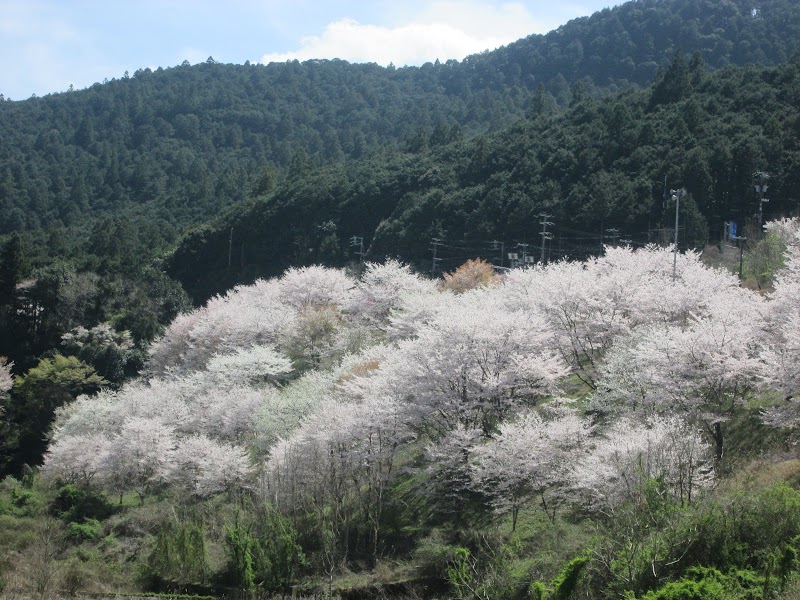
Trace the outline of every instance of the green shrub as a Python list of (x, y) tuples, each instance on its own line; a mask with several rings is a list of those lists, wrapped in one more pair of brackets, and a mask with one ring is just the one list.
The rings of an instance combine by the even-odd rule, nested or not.
[[(793, 541), (800, 533), (800, 492), (783, 484), (777, 484), (755, 491), (743, 491), (740, 487), (732, 492), (724, 492), (697, 505), (677, 508), (668, 519), (647, 522), (648, 527), (641, 527), (641, 520), (632, 522), (639, 525), (638, 530), (627, 527), (628, 522), (618, 519), (610, 523), (603, 541), (605, 551), (611, 558), (609, 571), (598, 573), (599, 579), (607, 578), (608, 590), (619, 595), (629, 589), (639, 594), (656, 589), (664, 581), (684, 581), (682, 593), (688, 594), (702, 583), (695, 578), (687, 578), (688, 568), (701, 565), (741, 579), (740, 587), (750, 589), (752, 582), (746, 581), (746, 573), (762, 575), (776, 559), (774, 586), (783, 585), (788, 573), (794, 569), (794, 560), (787, 544), (795, 548)], [(713, 587), (709, 581), (702, 586)]]
[(578, 584), (580, 577), (591, 557), (591, 552), (587, 551), (582, 554), (574, 558), (565, 565), (561, 571), (552, 582), (553, 594), (552, 598), (555, 600), (567, 600), (573, 596)]
[(456, 597), (461, 598), (469, 597), (473, 595), (477, 586), (475, 568), (475, 560), (469, 550), (463, 547), (459, 547), (455, 549), (454, 555), (447, 568), (447, 577), (451, 587)]
[(44, 504), (44, 495), (42, 487), (35, 484), (35, 476), (28, 476), (20, 480), (10, 476), (0, 480), (0, 516), (6, 515), (19, 518), (31, 517), (35, 518), (39, 515)]
[(547, 589), (543, 582), (536, 581), (531, 584), (530, 591), (530, 598), (533, 600), (547, 600)]
[(81, 522), (87, 519), (97, 519), (102, 520), (112, 515), (115, 510), (114, 506), (109, 502), (104, 493), (95, 491), (91, 489), (73, 484), (66, 484), (58, 489), (50, 505), (49, 510), (52, 515), (60, 518), (66, 522)]
[(146, 586), (151, 589), (157, 589), (169, 583), (182, 585), (205, 582), (210, 570), (203, 522), (197, 518), (187, 521), (169, 521), (162, 523), (157, 532), (149, 558), (147, 566), (141, 576)]
[(711, 565), (725, 572), (737, 569), (749, 568), (760, 571), (764, 569), (767, 560), (773, 552), (781, 551), (800, 534), (800, 492), (783, 484), (777, 484), (751, 494), (742, 494), (705, 507), (693, 518), (686, 520), (684, 527), (695, 530), (695, 541), (685, 563), (696, 564), (711, 561)]
[(228, 555), (228, 573), (232, 584), (243, 589), (252, 589), (256, 587), (268, 592), (283, 592), (288, 590), (296, 575), (297, 570), (305, 564), (305, 556), (297, 540), (298, 534), (289, 521), (270, 505), (265, 504), (246, 518), (238, 514), (234, 526), (226, 527), (226, 548)]
[(729, 575), (725, 575), (717, 569), (702, 567), (692, 567), (680, 581), (671, 582), (656, 591), (652, 591), (643, 596), (641, 600), (755, 600), (763, 598), (765, 578), (751, 571), (736, 571)]
[(437, 579), (446, 580), (448, 564), (452, 561), (455, 555), (456, 548), (446, 542), (446, 538), (440, 529), (433, 529), (430, 534), (419, 541), (413, 553), (418, 572), (425, 578), (431, 580)]
[(67, 527), (66, 537), (74, 541), (79, 542), (93, 540), (99, 538), (102, 534), (102, 526), (100, 522), (95, 519), (87, 519), (82, 523), (74, 522), (70, 522)]

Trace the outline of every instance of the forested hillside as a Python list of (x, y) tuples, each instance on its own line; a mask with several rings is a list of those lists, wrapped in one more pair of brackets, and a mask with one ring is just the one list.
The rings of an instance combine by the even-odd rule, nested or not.
[[(680, 47), (689, 55), (699, 50), (710, 67), (749, 63), (782, 64), (796, 51), (800, 32), (800, 7), (788, 0), (705, 2), (694, 0), (632, 2), (570, 23), (546, 35), (532, 36), (501, 49), (457, 61), (410, 68), (385, 68), (334, 61), (257, 65), (189, 64), (151, 72), (150, 68), (83, 90), (0, 104), (0, 207), (0, 234), (16, 231), (72, 231), (69, 237), (103, 215), (127, 216), (139, 230), (156, 221), (178, 228), (210, 218), (222, 208), (269, 187), (270, 180), (306, 163), (323, 164), (364, 157), (384, 148), (417, 149), (429, 135), (438, 140), (496, 130), (512, 122), (542, 98), (532, 93), (544, 91), (546, 105), (565, 105), (572, 97), (570, 86), (579, 79), (588, 90), (615, 89), (633, 83), (647, 85)], [(153, 239), (157, 245), (169, 244), (171, 239)]]
[[(676, 255), (668, 248), (611, 248), (600, 258), (517, 269), (500, 278), (487, 263), (470, 262), (437, 283), (394, 261), (367, 264), (359, 278), (321, 265), (287, 270), (282, 276), (237, 288), (177, 318), (149, 351), (149, 370), (120, 389), (85, 394), (59, 410), (43, 469), (0, 485), (0, 532), (9, 549), (0, 554), (0, 578), (13, 594), (61, 589), (74, 593), (187, 590), (222, 595), (364, 598), (556, 599), (794, 599), (800, 588), (796, 551), (800, 534), (800, 464), (795, 453), (800, 361), (800, 222), (770, 222), (768, 234), (785, 253), (771, 297), (741, 287), (735, 274), (707, 267), (694, 252)], [(0, 394), (10, 386), (0, 367)]]
[(336, 266), (357, 258), (362, 246), (349, 244), (353, 236), (363, 239), (367, 259), (397, 257), (431, 270), (433, 240), (440, 240), (435, 273), (453, 269), (468, 257), (481, 256), (508, 267), (507, 252), (522, 252), (518, 244), (528, 244), (528, 253), (541, 259), (541, 214), (548, 214), (546, 258), (582, 258), (602, 252), (603, 244), (625, 239), (637, 245), (664, 240), (674, 221), (674, 204), (665, 203), (665, 187), (687, 189), (681, 205), (679, 244), (683, 247), (698, 247), (721, 238), (724, 221), (755, 221), (759, 202), (752, 173), (765, 169), (771, 173), (767, 214), (783, 215), (797, 209), (800, 196), (800, 116), (800, 60), (778, 67), (730, 67), (712, 72), (705, 68), (698, 54), (691, 58), (679, 53), (653, 85), (601, 97), (575, 91), (568, 108), (548, 113), (543, 94), (532, 102), (528, 116), (498, 134), (451, 141), (430, 140), (425, 148), (310, 170), (301, 177), (290, 176), (272, 192), (236, 208), (212, 224), (190, 231), (168, 262), (168, 269), (197, 300), (223, 291), (236, 282), (275, 275), (288, 266), (322, 262)]

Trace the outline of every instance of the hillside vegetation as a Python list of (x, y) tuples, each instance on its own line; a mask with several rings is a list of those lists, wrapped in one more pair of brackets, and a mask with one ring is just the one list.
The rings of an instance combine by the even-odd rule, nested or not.
[(784, 63), (796, 52), (800, 31), (800, 8), (790, 0), (703, 2), (696, 0), (645, 1), (628, 3), (567, 24), (546, 35), (534, 35), (503, 48), (457, 61), (402, 68), (349, 64), (339, 60), (262, 65), (222, 65), (214, 61), (153, 71), (147, 69), (79, 91), (0, 103), (0, 134), (5, 142), (0, 154), (0, 234), (16, 231), (49, 232), (65, 227), (71, 237), (104, 215), (126, 216), (140, 229), (157, 220), (178, 228), (202, 221), (268, 186), (272, 167), (279, 179), (296, 163), (326, 164), (373, 155), (378, 149), (418, 147), (421, 136), (495, 131), (523, 115), (541, 92), (555, 105), (565, 105), (573, 95), (569, 87), (578, 81), (591, 90), (612, 90), (632, 84), (648, 85), (681, 48), (688, 56), (698, 51), (712, 68), (753, 63), (775, 65)]
[[(377, 595), (473, 598), (793, 598), (800, 523), (799, 463), (786, 454), (798, 419), (800, 235), (797, 221), (771, 223), (769, 232), (786, 250), (786, 262), (770, 299), (742, 288), (732, 274), (705, 267), (694, 253), (676, 255), (663, 248), (608, 248), (603, 258), (513, 270), (501, 279), (484, 263), (473, 263), (438, 282), (421, 278), (397, 262), (369, 264), (357, 279), (339, 270), (314, 265), (235, 289), (176, 319), (151, 350), (148, 373), (118, 389), (83, 396), (60, 409), (42, 473), (4, 482), (3, 523), (21, 528), (6, 551), (6, 578), (17, 592), (36, 582), (36, 568), (53, 573), (52, 590), (62, 567), (80, 573), (77, 589), (199, 590), (219, 594), (231, 588), (279, 594), (294, 586), (352, 597)], [(39, 564), (41, 546), (54, 538), (60, 544)]]
[(800, 60), (777, 68), (741, 67), (709, 72), (698, 57), (689, 58), (680, 53), (652, 86), (603, 97), (577, 93), (565, 110), (549, 113), (543, 96), (531, 107), (529, 117), (494, 135), (454, 141), (430, 139), (424, 149), (306, 171), (302, 177), (290, 177), (274, 190), (232, 210), (214, 222), (189, 232), (167, 262), (167, 269), (196, 300), (227, 290), (234, 282), (279, 274), (283, 268), (316, 262), (338, 265), (358, 258), (352, 237), (363, 238), (367, 259), (398, 257), (430, 271), (433, 239), (444, 241), (434, 273), (453, 269), (470, 257), (479, 256), (508, 267), (503, 251), (522, 252), (517, 244), (528, 244), (530, 254), (541, 259), (541, 214), (548, 214), (550, 239), (545, 258), (582, 258), (602, 252), (602, 244), (625, 238), (638, 246), (671, 238), (675, 207), (664, 194), (670, 188), (685, 188), (688, 194), (681, 202), (679, 245), (701, 249), (709, 240), (719, 242), (725, 221), (756, 221), (759, 201), (754, 189), (753, 172), (770, 170), (768, 214), (783, 215), (795, 210), (800, 193), (800, 122), (797, 111), (800, 100)]

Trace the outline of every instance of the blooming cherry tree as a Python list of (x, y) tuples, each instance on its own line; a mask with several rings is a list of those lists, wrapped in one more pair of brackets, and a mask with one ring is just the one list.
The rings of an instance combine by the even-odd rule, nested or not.
[(118, 432), (108, 437), (106, 446), (101, 452), (102, 460), (98, 467), (98, 477), (102, 483), (121, 494), (125, 491), (133, 489), (143, 498), (149, 492), (167, 482), (173, 466), (173, 459), (176, 442), (173, 430), (156, 419), (138, 417), (124, 421)]
[(784, 269), (776, 276), (775, 291), (767, 305), (767, 325), (761, 351), (762, 375), (767, 386), (780, 390), (785, 402), (764, 412), (764, 420), (769, 424), (776, 426), (793, 427), (800, 423), (800, 230), (800, 219), (780, 224), (783, 234), (788, 238)]
[(422, 297), (431, 297), (437, 293), (435, 283), (411, 272), (410, 267), (394, 260), (388, 260), (384, 263), (367, 263), (361, 279), (349, 298), (347, 309), (349, 318), (364, 322), (381, 329), (385, 328), (390, 312), (401, 307), (403, 296), (418, 295)]
[(107, 454), (110, 446), (108, 437), (101, 432), (65, 436), (58, 436), (50, 446), (43, 469), (44, 477), (70, 482), (78, 482), (87, 483), (91, 482), (107, 461)]
[(702, 316), (707, 314), (709, 302), (738, 288), (738, 282), (731, 274), (704, 266), (695, 252), (678, 255), (676, 278), (673, 274), (673, 253), (666, 249), (653, 246), (638, 250), (608, 247), (604, 256), (581, 263), (559, 262), (531, 269), (512, 271), (506, 279), (505, 301), (512, 309), (521, 310), (533, 309), (544, 316), (553, 333), (556, 346), (574, 373), (593, 389), (597, 387), (597, 370), (609, 348), (619, 339), (633, 334), (635, 329), (655, 323), (685, 324), (691, 315)]
[(151, 346), (149, 369), (151, 374), (157, 376), (181, 376), (196, 370), (204, 369), (212, 357), (219, 354), (229, 354), (248, 347), (273, 344), (292, 326), (297, 316), (297, 309), (283, 301), (281, 284), (275, 280), (260, 280), (250, 286), (237, 286), (223, 296), (214, 297), (203, 307), (176, 318), (162, 337)]
[(416, 338), (400, 342), (394, 360), (386, 366), (384, 381), (387, 393), (393, 389), (405, 396), (410, 419), (423, 426), (447, 430), (460, 423), (467, 428), (480, 428), (489, 432), (496, 422), (519, 405), (531, 402), (552, 392), (558, 379), (568, 372), (562, 360), (551, 348), (553, 337), (542, 317), (530, 311), (509, 311), (504, 307), (496, 289), (463, 294), (445, 311), (438, 312), (420, 329)]
[(355, 282), (342, 271), (337, 269), (315, 265), (301, 268), (290, 268), (278, 281), (276, 285), (281, 301), (285, 304), (300, 310), (315, 307), (333, 307), (340, 309), (348, 304)]
[(220, 382), (244, 384), (245, 383), (254, 385), (267, 382), (274, 384), (283, 381), (292, 371), (292, 365), (290, 360), (270, 345), (259, 345), (246, 348), (240, 348), (229, 354), (216, 354), (210, 360), (206, 370)]
[(4, 357), (0, 357), (0, 416), (2, 416), (4, 409), (2, 401), (3, 401), (4, 397), (13, 386), (13, 377), (11, 371), (12, 363), (7, 362)]
[(682, 504), (691, 502), (697, 491), (713, 484), (712, 449), (697, 429), (692, 427), (680, 417), (673, 416), (644, 419), (626, 417), (616, 422), (601, 436), (594, 439), (591, 451), (572, 465), (573, 485), (583, 496), (590, 507), (602, 512), (612, 511), (624, 501), (642, 501), (643, 486), (650, 480), (657, 480), (665, 486), (672, 498)]
[(548, 510), (546, 492), (556, 486), (565, 484), (568, 480), (569, 468), (575, 461), (591, 429), (587, 421), (572, 411), (562, 410), (552, 418), (547, 419), (536, 411), (527, 411), (514, 420), (500, 424), (498, 433), (489, 441), (475, 446), (472, 453), (472, 486), (489, 496), (497, 513), (512, 512), (512, 531), (516, 530), (518, 510), (532, 495), (541, 498), (544, 509)]
[(196, 496), (205, 497), (228, 490), (242, 488), (251, 471), (249, 459), (242, 447), (217, 441), (202, 435), (194, 435), (179, 440), (171, 458), (169, 478), (171, 483), (181, 485)]

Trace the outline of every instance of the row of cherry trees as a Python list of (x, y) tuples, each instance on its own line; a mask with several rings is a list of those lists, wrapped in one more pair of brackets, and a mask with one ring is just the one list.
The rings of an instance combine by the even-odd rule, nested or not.
[(777, 392), (775, 406), (765, 411), (764, 422), (782, 427), (800, 422), (800, 372), (800, 228), (795, 220), (768, 226), (787, 245), (786, 264), (769, 298), (742, 288), (734, 275), (705, 266), (695, 252), (675, 256), (665, 248), (607, 248), (604, 256), (579, 263), (561, 262), (483, 279), (483, 286), (458, 293), (416, 275), (400, 263), (368, 264), (360, 279), (323, 266), (293, 269), (280, 278), (237, 288), (178, 318), (152, 348), (148, 374), (120, 390), (83, 398), (61, 410), (44, 470), (52, 477), (91, 481), (118, 492), (172, 488), (197, 497), (245, 487), (270, 500), (310, 538), (331, 571), (344, 562), (353, 547), (379, 554), (387, 499), (398, 480), (415, 480), (434, 511), (444, 516), (467, 496), (479, 498), (486, 510), (510, 514), (514, 528), (519, 508), (537, 501), (550, 516), (567, 499), (601, 516), (638, 497), (647, 481), (657, 479), (674, 501), (686, 504), (712, 483), (725, 451), (724, 423), (758, 394)]

